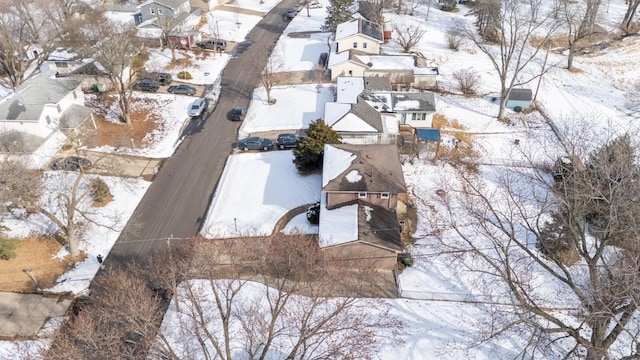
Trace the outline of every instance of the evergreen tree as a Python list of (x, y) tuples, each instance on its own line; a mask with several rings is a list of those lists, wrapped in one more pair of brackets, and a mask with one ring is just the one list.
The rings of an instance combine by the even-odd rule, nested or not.
[(354, 0), (330, 0), (330, 4), (327, 7), (327, 16), (324, 24), (321, 30), (326, 31), (335, 32), (337, 25), (341, 23), (346, 22), (352, 19), (351, 7), (353, 6)]
[(299, 172), (306, 172), (321, 168), (322, 162), (323, 149), (325, 144), (337, 144), (341, 143), (341, 136), (327, 125), (326, 125), (322, 119), (318, 119), (310, 124), (307, 132), (307, 136), (301, 140), (293, 151), (295, 157), (294, 162)]

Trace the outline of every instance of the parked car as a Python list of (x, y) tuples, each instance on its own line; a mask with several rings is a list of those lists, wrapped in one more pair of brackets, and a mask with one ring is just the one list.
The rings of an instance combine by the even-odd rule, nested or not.
[(84, 171), (90, 168), (92, 164), (90, 160), (85, 158), (74, 156), (71, 156), (63, 158), (58, 158), (54, 159), (50, 166), (52, 170), (80, 171)]
[(298, 14), (298, 10), (294, 7), (295, 8), (290, 8), (286, 11), (284, 15), (287, 19), (291, 20), (292, 19)]
[(207, 49), (221, 51), (225, 50), (227, 45), (226, 41), (221, 39), (206, 39), (197, 43), (197, 45), (203, 49)]
[(188, 113), (189, 117), (197, 117), (201, 115), (206, 107), (206, 102), (204, 98), (198, 98), (193, 102), (189, 108)]
[(230, 115), (230, 119), (234, 121), (241, 121), (244, 119), (246, 112), (246, 107), (242, 106), (236, 106), (231, 110)]
[(296, 134), (279, 134), (276, 141), (276, 145), (279, 149), (283, 150), (288, 148), (292, 148), (296, 147), (297, 143), (303, 138)]
[(162, 72), (149, 72), (151, 73), (146, 73), (139, 76), (140, 79), (148, 79), (152, 80), (156, 82), (161, 86), (165, 86), (171, 84), (172, 80), (172, 76), (170, 73)]
[(240, 149), (244, 151), (251, 150), (262, 150), (266, 151), (273, 148), (274, 144), (272, 140), (260, 137), (249, 137), (238, 141), (237, 146)]
[(142, 91), (155, 92), (159, 89), (160, 85), (156, 82), (150, 79), (143, 79), (134, 84), (132, 89)]
[(168, 92), (174, 94), (183, 94), (192, 96), (195, 95), (196, 91), (197, 91), (195, 87), (188, 85), (180, 84), (182, 85), (177, 85), (171, 86), (168, 88)]

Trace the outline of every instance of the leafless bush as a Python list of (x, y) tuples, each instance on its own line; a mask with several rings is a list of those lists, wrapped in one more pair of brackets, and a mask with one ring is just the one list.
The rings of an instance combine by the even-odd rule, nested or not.
[(466, 96), (471, 96), (476, 94), (480, 79), (477, 74), (467, 69), (462, 69), (453, 73), (453, 76), (457, 83), (462, 93)]
[(451, 30), (447, 33), (446, 38), (447, 44), (449, 49), (456, 51), (458, 51), (463, 42), (464, 37), (462, 35), (459, 31), (455, 30)]

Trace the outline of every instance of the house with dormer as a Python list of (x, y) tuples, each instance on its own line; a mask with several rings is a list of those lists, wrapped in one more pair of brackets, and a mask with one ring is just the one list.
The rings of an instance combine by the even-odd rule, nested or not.
[(342, 76), (367, 77), (388, 77), (395, 90), (411, 89), (429, 89), (435, 87), (439, 71), (437, 67), (430, 66), (424, 57), (418, 54), (407, 54), (395, 55), (381, 54), (381, 46), (384, 42), (382, 26), (362, 18), (357, 18), (341, 24), (337, 26), (327, 65), (332, 82)]
[[(31, 78), (21, 85), (12, 93), (0, 101), (0, 153), (7, 153), (32, 154), (40, 149), (50, 137), (62, 130), (72, 130), (79, 126), (91, 116), (91, 110), (85, 106), (84, 94), (81, 88), (81, 82), (73, 77), (59, 77), (54, 70), (48, 69)], [(52, 152), (58, 151), (52, 148)]]
[(399, 204), (401, 196), (407, 192), (396, 145), (365, 145), (335, 144), (325, 146), (324, 150), (319, 235), (320, 246), (329, 257), (342, 260), (346, 266), (372, 266), (377, 269), (394, 271), (396, 267), (398, 254), (403, 253), (397, 210), (404, 207)]
[(138, 11), (133, 14), (135, 23), (138, 29), (138, 36), (148, 38), (161, 38), (164, 28), (170, 27), (169, 31), (182, 31), (194, 29), (200, 21), (200, 17), (202, 10), (198, 7), (191, 7), (189, 0), (148, 0), (138, 6)]

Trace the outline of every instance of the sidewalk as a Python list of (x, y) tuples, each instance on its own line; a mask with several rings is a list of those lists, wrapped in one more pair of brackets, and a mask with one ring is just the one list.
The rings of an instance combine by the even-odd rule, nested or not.
[(24, 294), (8, 292), (0, 292), (0, 339), (5, 340), (13, 340), (17, 338), (32, 337), (36, 335), (49, 318), (64, 316), (74, 297), (66, 294)]

